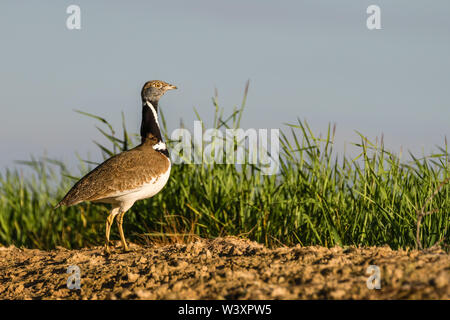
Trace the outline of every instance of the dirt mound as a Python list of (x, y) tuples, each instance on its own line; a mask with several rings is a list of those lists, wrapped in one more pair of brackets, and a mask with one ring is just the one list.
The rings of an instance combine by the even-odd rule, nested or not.
[[(69, 250), (62, 248), (52, 251), (13, 248), (0, 248), (0, 299), (198, 299), (398, 299), (450, 299), (450, 255), (439, 249), (420, 251), (391, 250), (387, 247), (355, 248), (292, 247), (288, 248), (269, 249), (257, 243), (232, 237), (211, 240), (199, 240), (193, 243), (148, 247), (131, 245), (132, 252), (124, 253), (117, 247), (110, 256), (104, 256), (102, 247), (77, 250)], [(379, 267), (381, 289), (368, 289), (367, 281), (370, 274), (366, 271), (371, 264)], [(79, 266), (81, 289), (67, 289), (68, 279), (74, 275), (66, 272), (71, 265)]]

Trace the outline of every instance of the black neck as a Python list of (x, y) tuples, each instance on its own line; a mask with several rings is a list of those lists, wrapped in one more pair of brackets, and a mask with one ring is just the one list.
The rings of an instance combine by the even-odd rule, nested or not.
[[(158, 143), (163, 141), (157, 119), (158, 100), (148, 102), (152, 105), (150, 106), (148, 105), (146, 100), (143, 100), (142, 113), (141, 132), (141, 142), (144, 143), (144, 142), (150, 134), (156, 138)], [(169, 157), (168, 149), (154, 149), (157, 151)], [(153, 107), (155, 112), (154, 113), (151, 107)]]
[(155, 110), (155, 115), (154, 114), (150, 106), (147, 105), (146, 101), (143, 101), (142, 112), (142, 119), (140, 132), (141, 134), (141, 140), (142, 142), (147, 138), (148, 134), (151, 134), (158, 139), (158, 142), (162, 141), (162, 138), (159, 126), (158, 125), (157, 119), (155, 116), (157, 117), (158, 101), (149, 101)]

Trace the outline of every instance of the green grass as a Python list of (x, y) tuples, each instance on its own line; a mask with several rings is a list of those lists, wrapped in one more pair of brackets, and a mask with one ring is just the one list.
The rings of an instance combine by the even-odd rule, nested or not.
[[(419, 158), (411, 155), (412, 161), (403, 161), (396, 155), (385, 150), (382, 142), (378, 144), (371, 142), (360, 133), (360, 142), (356, 144), (361, 154), (355, 159), (333, 152), (334, 129), (329, 126), (325, 138), (317, 138), (305, 121), (288, 124), (281, 132), (281, 172), (277, 175), (262, 175), (256, 166), (247, 163), (239, 167), (232, 165), (174, 165), (166, 188), (153, 198), (137, 202), (125, 216), (124, 228), (127, 239), (137, 242), (160, 241), (166, 242), (187, 240), (196, 236), (208, 238), (229, 235), (238, 235), (272, 246), (297, 244), (331, 246), (355, 245), (360, 246), (388, 245), (394, 248), (416, 247), (417, 212), (425, 205), (424, 211), (437, 210), (432, 214), (424, 217), (420, 227), (420, 242), (425, 247), (430, 247), (443, 239), (444, 244), (449, 245), (450, 209), (450, 188), (446, 185), (426, 203), (444, 179), (450, 176), (449, 156), (446, 143), (434, 154)], [(52, 209), (75, 181), (73, 176), (81, 177), (92, 165), (80, 159), (80, 173), (70, 173), (62, 162), (41, 158), (22, 163), (33, 168), (35, 174), (23, 177), (18, 169), (10, 170), (0, 177), (0, 244), (48, 249), (60, 246), (72, 248), (103, 244), (106, 217), (109, 209), (107, 205), (85, 203), (74, 207)], [(110, 142), (111, 148), (97, 143), (105, 158), (138, 143), (137, 135), (130, 135), (124, 126), (119, 139), (112, 126), (104, 119), (94, 116), (106, 129), (98, 128)], [(239, 127), (245, 101), (245, 97), (242, 107), (234, 109), (230, 116), (225, 117), (214, 99), (215, 115), (212, 126), (219, 129)], [(111, 238), (119, 238), (114, 224)]]

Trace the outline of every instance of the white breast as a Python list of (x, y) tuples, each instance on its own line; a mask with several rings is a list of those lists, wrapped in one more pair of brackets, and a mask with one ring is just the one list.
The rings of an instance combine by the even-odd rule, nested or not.
[(111, 196), (106, 199), (99, 200), (98, 202), (117, 203), (133, 203), (138, 200), (142, 200), (153, 196), (157, 194), (166, 184), (169, 178), (171, 169), (171, 165), (170, 164), (167, 171), (159, 176), (155, 177), (149, 182), (137, 188), (130, 190), (123, 191)]
[(144, 199), (149, 198), (157, 194), (166, 184), (169, 178), (171, 169), (171, 166), (169, 166), (168, 170), (163, 174), (156, 178), (153, 178), (149, 183), (145, 184), (137, 190), (136, 191), (137, 200), (141, 200)]

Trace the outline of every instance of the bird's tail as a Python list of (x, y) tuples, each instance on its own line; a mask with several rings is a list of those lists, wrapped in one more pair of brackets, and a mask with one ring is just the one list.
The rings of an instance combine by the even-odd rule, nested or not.
[(52, 211), (55, 211), (57, 208), (62, 207), (60, 206), (64, 204), (62, 202), (64, 201), (60, 201), (59, 203), (55, 205), (52, 209)]

